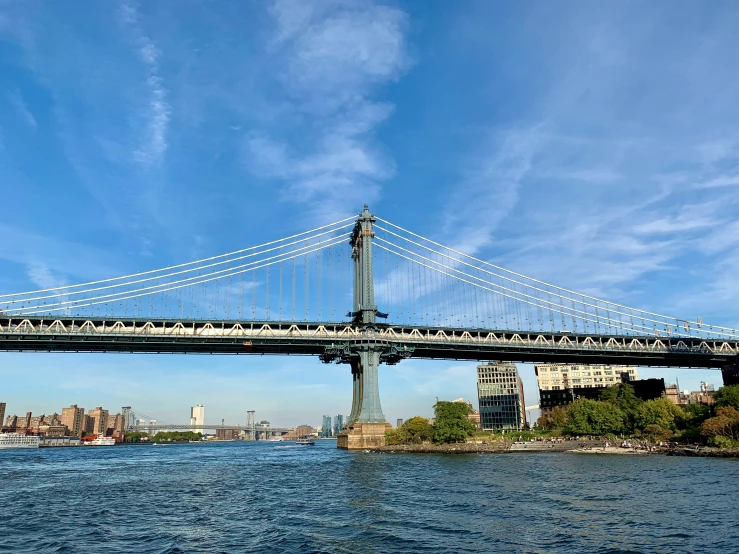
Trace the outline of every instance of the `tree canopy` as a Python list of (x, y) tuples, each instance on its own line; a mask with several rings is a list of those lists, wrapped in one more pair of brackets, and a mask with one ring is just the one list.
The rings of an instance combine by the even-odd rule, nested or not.
[(566, 430), (572, 434), (585, 435), (592, 434), (596, 435), (615, 434), (623, 432), (626, 420), (624, 412), (617, 406), (609, 402), (604, 402), (584, 398), (576, 400), (567, 407), (567, 423)]
[(678, 406), (665, 398), (660, 398), (641, 403), (637, 408), (634, 414), (634, 421), (637, 428), (644, 429), (651, 425), (656, 425), (662, 428), (672, 431), (677, 430), (678, 423), (685, 417), (682, 409)]
[(730, 386), (725, 386), (718, 390), (714, 395), (715, 405), (717, 408), (726, 407), (732, 407), (739, 410), (739, 385), (728, 385)]
[(470, 410), (468, 404), (461, 402), (438, 401), (434, 406), (435, 417), (433, 441), (437, 443), (462, 442), (474, 433), (476, 426), (468, 417)]
[(419, 444), (433, 439), (434, 429), (428, 419), (419, 416), (415, 416), (406, 421), (402, 426), (386, 434), (386, 442), (391, 445), (400, 444)]
[(718, 408), (716, 417), (708, 419), (701, 424), (701, 431), (703, 435), (710, 438), (721, 437), (733, 441), (739, 441), (739, 410), (731, 406), (726, 406)]

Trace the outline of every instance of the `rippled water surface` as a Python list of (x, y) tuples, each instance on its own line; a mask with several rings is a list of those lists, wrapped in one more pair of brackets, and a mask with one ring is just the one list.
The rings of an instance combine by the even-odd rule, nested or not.
[(409, 455), (338, 451), (333, 441), (319, 441), (315, 447), (298, 447), (285, 443), (238, 443), (64, 448), (0, 451), (1, 552), (188, 553), (301, 552), (739, 552), (739, 462), (728, 460), (564, 454)]

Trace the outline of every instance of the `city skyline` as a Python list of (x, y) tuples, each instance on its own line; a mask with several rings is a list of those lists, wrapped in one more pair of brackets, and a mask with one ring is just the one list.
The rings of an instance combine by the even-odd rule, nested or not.
[[(11, 394), (6, 394), (6, 414), (31, 412), (51, 414), (74, 403), (86, 410), (99, 406), (109, 406), (113, 414), (123, 406), (130, 406), (163, 422), (189, 424), (191, 407), (201, 403), (206, 409), (206, 424), (218, 425), (223, 418), (227, 424), (246, 424), (246, 410), (255, 409), (258, 420), (267, 419), (276, 427), (292, 427), (307, 422), (318, 427), (325, 412), (347, 414), (351, 399), (346, 397), (346, 388), (351, 386), (351, 376), (344, 376), (340, 365), (322, 365), (316, 359), (316, 367), (332, 369), (337, 382), (290, 388), (271, 384), (270, 374), (266, 373), (255, 379), (247, 372), (216, 375), (211, 389), (204, 391), (201, 383), (193, 387), (186, 381), (171, 385), (169, 392), (184, 395), (167, 399), (171, 407), (157, 411), (161, 391), (136, 386), (146, 382), (147, 370), (132, 369), (129, 387), (138, 390), (134, 396), (124, 388), (120, 392), (100, 394), (101, 388), (94, 383), (72, 390), (67, 382), (60, 390), (51, 374), (40, 383), (28, 384), (29, 400), (18, 400)], [(479, 408), (477, 398), (477, 363), (459, 362), (452, 364), (437, 361), (407, 360), (401, 366), (381, 367), (381, 389), (383, 408), (387, 421), (406, 420), (416, 415), (433, 418), (433, 406), (437, 397), (442, 400), (463, 398)], [(639, 366), (640, 378), (664, 377), (666, 383), (679, 382), (681, 390), (699, 390), (701, 380), (721, 386), (721, 372), (706, 370), (698, 373), (699, 380), (693, 383), (692, 375), (696, 370), (649, 368)], [(516, 364), (524, 386), (528, 407), (538, 403), (538, 385), (532, 364)], [(284, 410), (283, 406), (299, 400), (306, 390), (314, 390), (320, 400), (311, 405)], [(130, 359), (138, 357), (146, 361), (161, 358), (144, 355), (117, 355), (122, 364), (128, 364)], [(426, 364), (439, 366), (433, 379), (424, 379)], [(224, 394), (224, 387), (228, 382), (243, 384), (243, 390), (232, 387)], [(403, 378), (385, 373), (409, 367)], [(173, 356), (196, 361), (214, 357)], [(415, 386), (413, 398), (409, 400), (405, 390), (410, 386)], [(11, 354), (18, 357), (31, 356), (43, 358), (47, 355)], [(530, 414), (534, 422), (540, 413), (533, 409)], [(101, 358), (109, 355), (76, 354)], [(256, 391), (253, 385), (255, 380), (262, 380)], [(75, 355), (66, 354), (73, 366)], [(230, 407), (239, 405), (243, 396), (243, 409)], [(13, 389), (7, 386), (3, 392)]]
[[(44, 288), (137, 272), (239, 249), (356, 213), (368, 201), (375, 213), (471, 254), (557, 284), (641, 308), (738, 326), (738, 227), (736, 219), (739, 149), (734, 126), (739, 75), (725, 71), (739, 42), (724, 4), (687, 8), (683, 19), (657, 5), (571, 6), (529, 13), (524, 6), (448, 5), (433, 11), (422, 3), (303, 4), (276, 2), (211, 12), (197, 3), (173, 12), (168, 6), (92, 4), (82, 15), (52, 4), (37, 12), (23, 3), (4, 3), (0, 16), (3, 91), (0, 95), (0, 184), (6, 209), (1, 215), (0, 270), (1, 293)], [(199, 402), (224, 410), (210, 418), (240, 421), (247, 408), (278, 424), (289, 425), (285, 405), (297, 421), (319, 422), (322, 413), (350, 413), (351, 377), (347, 366), (324, 365), (312, 358), (75, 355), (0, 353), (0, 375), (10, 412), (23, 405), (38, 413), (73, 403), (86, 407), (131, 405), (162, 420), (186, 418), (186, 410)], [(386, 420), (431, 415), (435, 397), (475, 399), (475, 363), (409, 360), (380, 370), (380, 389)], [(639, 369), (642, 377), (662, 377), (694, 391), (703, 380), (721, 385), (718, 371)], [(528, 400), (534, 404), (537, 383), (530, 363), (518, 365)], [(196, 37), (183, 28), (203, 19), (216, 22)], [(644, 27), (618, 23), (636, 20)]]

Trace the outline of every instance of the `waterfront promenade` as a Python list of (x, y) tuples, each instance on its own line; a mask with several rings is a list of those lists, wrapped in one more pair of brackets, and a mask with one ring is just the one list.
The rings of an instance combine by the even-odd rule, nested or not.
[(160, 553), (427, 552), (730, 552), (739, 542), (739, 529), (729, 524), (739, 490), (739, 465), (732, 460), (654, 456), (587, 456), (570, 454), (412, 455), (338, 451), (332, 441), (320, 441), (311, 448), (275, 443), (229, 443), (156, 447), (132, 446), (6, 451), (0, 459), (0, 501), (24, 516), (7, 518), (0, 550), (20, 554), (55, 552), (118, 553)]

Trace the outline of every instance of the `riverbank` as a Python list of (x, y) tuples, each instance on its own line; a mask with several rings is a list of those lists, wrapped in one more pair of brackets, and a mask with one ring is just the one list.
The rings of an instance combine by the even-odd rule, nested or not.
[(602, 444), (598, 441), (579, 441), (545, 442), (540, 441), (526, 442), (492, 441), (494, 442), (475, 442), (440, 444), (429, 443), (397, 445), (388, 445), (377, 448), (373, 451), (389, 453), (438, 453), (442, 454), (489, 453), (542, 452), (563, 452), (572, 451), (582, 447), (593, 448)]
[(639, 456), (648, 455), (683, 456), (696, 457), (739, 458), (739, 448), (687, 447), (658, 448), (649, 452), (642, 448), (624, 448), (613, 446), (605, 447), (598, 441), (573, 441), (561, 443), (522, 442), (514, 443), (495, 442), (489, 443), (465, 443), (435, 444), (431, 443), (400, 445), (387, 445), (373, 449), (374, 452), (387, 453), (459, 454), (486, 453), (509, 453), (513, 454), (521, 452), (537, 453), (546, 452), (564, 452), (580, 454), (601, 455), (635, 455)]

